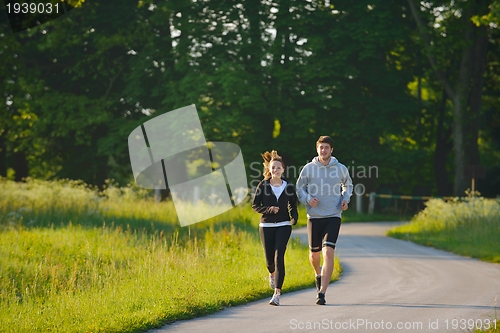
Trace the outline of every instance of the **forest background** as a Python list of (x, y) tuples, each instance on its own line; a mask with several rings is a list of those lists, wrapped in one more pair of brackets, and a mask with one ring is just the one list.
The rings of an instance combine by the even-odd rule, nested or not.
[(470, 166), (483, 166), (486, 177), (476, 180), (476, 189), (488, 198), (500, 195), (500, 2), (491, 0), (426, 2), (385, 0), (332, 1), (300, 0), (193, 1), (81, 0), (69, 2), (74, 8), (59, 18), (21, 32), (12, 32), (5, 9), (0, 11), (0, 92), (4, 100), (0, 109), (0, 176), (20, 181), (26, 177), (42, 179), (70, 178), (103, 187), (107, 178), (122, 186), (133, 181), (126, 139), (132, 130), (151, 118), (190, 104), (196, 104), (207, 141), (231, 141), (241, 146), (249, 181), (260, 177), (261, 153), (275, 148), (292, 168), (287, 177), (293, 180), (298, 176), (297, 170), (316, 155), (314, 144), (320, 135), (331, 135), (335, 144), (335, 156), (350, 169), (355, 184), (363, 184), (366, 192), (418, 195), (461, 196), (471, 185)]

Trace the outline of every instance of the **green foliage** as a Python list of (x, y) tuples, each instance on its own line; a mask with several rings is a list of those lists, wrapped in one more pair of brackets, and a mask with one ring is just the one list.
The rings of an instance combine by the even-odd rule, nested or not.
[(477, 15), (473, 16), (472, 20), (477, 26), (482, 25), (496, 25), (500, 24), (500, 1), (494, 0), (489, 4), (489, 11), (487, 14), (481, 15)]
[[(445, 149), (444, 178), (435, 171), (432, 158), (440, 143), (449, 144), (452, 105), (449, 101), (441, 108), (442, 87), (433, 75), (407, 4), (395, 1), (341, 1), (327, 5), (324, 1), (287, 0), (276, 2), (249, 0), (242, 2), (125, 0), (119, 6), (100, 0), (70, 2), (76, 7), (60, 18), (35, 28), (12, 35), (7, 22), (0, 22), (0, 89), (7, 103), (0, 110), (0, 175), (15, 172), (17, 181), (26, 176), (45, 179), (61, 178), (78, 179), (102, 187), (110, 177), (123, 186), (132, 180), (127, 144), (130, 131), (151, 118), (185, 105), (196, 104), (207, 140), (234, 142), (241, 146), (248, 172), (252, 162), (260, 161), (260, 153), (274, 148), (283, 155), (287, 164), (298, 168), (315, 156), (314, 143), (320, 135), (332, 135), (335, 143), (335, 153), (343, 163), (359, 166), (378, 166), (381, 177), (374, 179), (356, 179), (371, 191), (384, 186), (396, 193), (427, 195), (436, 193), (436, 179), (452, 180), (453, 165), (450, 150)], [(434, 47), (439, 68), (456, 78), (457, 55), (463, 46), (462, 33), (463, 23), (456, 14), (466, 3), (434, 3), (420, 13), (429, 23), (438, 20), (437, 10), (441, 8), (442, 21), (428, 27), (429, 34), (440, 43)], [(487, 110), (496, 110), (498, 79), (493, 50), (488, 61), (487, 94), (484, 99)], [(485, 121), (481, 133), (484, 141), (496, 127)], [(480, 151), (485, 158), (498, 150), (494, 144)], [(496, 29), (488, 30), (492, 49), (497, 43)], [(438, 121), (442, 109), (445, 121)], [(446, 136), (439, 140), (440, 128)], [(496, 169), (489, 162), (492, 175)], [(280, 132), (274, 131), (279, 122)]]
[(500, 245), (498, 241), (500, 234), (500, 202), (496, 200), (486, 199), (479, 197), (471, 197), (465, 201), (446, 202), (441, 199), (431, 199), (426, 204), (426, 208), (415, 216), (409, 224), (396, 227), (387, 232), (389, 236), (413, 241), (427, 246), (431, 246), (453, 252), (462, 255), (478, 258), (482, 260), (500, 263)]

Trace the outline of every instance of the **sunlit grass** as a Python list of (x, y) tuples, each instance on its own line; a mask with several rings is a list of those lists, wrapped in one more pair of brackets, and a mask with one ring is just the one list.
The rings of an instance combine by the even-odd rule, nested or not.
[[(225, 307), (271, 296), (264, 256), (257, 229), (259, 215), (253, 212), (247, 203), (204, 222), (180, 228), (172, 202), (155, 203), (146, 192), (129, 187), (123, 188), (110, 187), (101, 193), (79, 182), (64, 181), (56, 182), (29, 181), (20, 184), (0, 179), (0, 304), (0, 327), (3, 332), (128, 332), (144, 331), (172, 321), (207, 314)], [(287, 275), (283, 289), (283, 293), (307, 287), (313, 287), (312, 271), (308, 259), (308, 248), (296, 240), (291, 240), (286, 253)], [(338, 277), (341, 268), (337, 265), (334, 280)]]
[(415, 216), (410, 223), (393, 228), (388, 232), (389, 236), (413, 241), (417, 243), (450, 251), (458, 254), (481, 259), (487, 261), (500, 263), (500, 201), (481, 198), (471, 198), (466, 201), (446, 202), (441, 199), (433, 199), (428, 201), (425, 209)]

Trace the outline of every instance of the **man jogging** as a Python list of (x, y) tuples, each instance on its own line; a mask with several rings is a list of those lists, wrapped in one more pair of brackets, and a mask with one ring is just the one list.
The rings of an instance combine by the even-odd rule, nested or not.
[[(321, 136), (316, 143), (317, 156), (302, 169), (296, 184), (298, 199), (306, 206), (307, 218), (308, 239), (310, 250), (309, 259), (316, 275), (316, 285), (318, 294), (316, 300), (316, 304), (322, 305), (326, 304), (325, 295), (334, 267), (334, 251), (340, 229), (342, 211), (346, 210), (352, 194), (353, 185), (347, 167), (339, 162), (335, 157), (331, 156), (334, 150), (332, 139), (328, 136)], [(320, 267), (320, 251), (323, 251), (323, 267)]]

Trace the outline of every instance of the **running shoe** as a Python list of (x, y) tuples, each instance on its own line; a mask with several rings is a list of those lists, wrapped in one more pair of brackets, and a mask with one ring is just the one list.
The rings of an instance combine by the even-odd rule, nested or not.
[(324, 293), (318, 293), (316, 300), (316, 304), (321, 305), (322, 305), (326, 304), (325, 295)]
[(280, 304), (280, 295), (274, 294), (270, 301), (269, 302), (270, 305), (279, 306)]
[(274, 276), (269, 275), (269, 280), (270, 288), (274, 290), (275, 288), (275, 280)]

